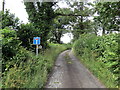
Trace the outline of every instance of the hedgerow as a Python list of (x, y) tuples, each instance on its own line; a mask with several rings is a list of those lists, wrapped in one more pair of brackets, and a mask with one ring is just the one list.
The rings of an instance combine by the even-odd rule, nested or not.
[[(92, 34), (83, 35), (79, 38), (80, 39), (76, 41), (73, 47), (73, 49), (76, 55), (86, 64), (88, 68), (90, 68), (93, 72), (94, 73), (99, 77), (99, 76), (105, 74), (103, 75), (109, 76), (113, 78), (113, 83), (112, 80), (111, 83), (114, 85), (110, 85), (108, 82), (109, 82), (111, 81), (109, 80), (107, 81), (107, 78), (110, 78), (108, 77), (106, 78), (106, 81), (103, 80), (103, 83), (107, 83), (109, 84), (105, 84), (107, 87), (118, 87), (118, 82), (120, 78), (119, 77), (119, 68), (120, 70), (119, 61), (119, 53), (120, 53), (118, 49), (119, 37), (120, 34), (116, 34), (116, 33), (114, 34), (110, 34), (101, 36), (97, 36)], [(106, 68), (110, 73), (109, 74), (111, 73), (111, 76), (105, 73)], [(97, 68), (99, 65), (101, 67), (99, 67), (97, 71)], [(96, 66), (97, 64), (98, 66)], [(102, 79), (101, 77), (100, 79)], [(102, 68), (103, 67), (105, 68)], [(102, 73), (99, 73), (100, 72)]]
[(34, 52), (30, 51), (28, 51), (26, 47), (25, 49), (21, 44), (22, 41), (20, 41), (16, 34), (16, 31), (9, 28), (5, 28), (0, 30), (2, 36), (1, 41), (2, 39), (2, 73), (1, 72), (0, 74), (2, 74), (2, 83), (0, 81), (0, 89), (1, 87), (4, 88), (43, 88), (45, 84), (47, 81), (48, 75), (50, 71), (51, 71), (58, 54), (62, 51), (70, 47), (71, 46), (55, 44), (51, 44), (49, 45), (50, 47), (45, 50), (39, 50), (39, 54), (37, 57)]

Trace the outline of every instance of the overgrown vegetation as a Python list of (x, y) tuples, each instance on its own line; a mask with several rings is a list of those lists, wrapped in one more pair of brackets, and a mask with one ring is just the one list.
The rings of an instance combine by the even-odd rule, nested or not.
[(120, 52), (118, 50), (118, 42), (120, 42), (119, 37), (120, 34), (112, 34), (101, 36), (97, 36), (92, 34), (88, 34), (86, 35), (82, 35), (75, 43), (73, 49), (76, 55), (93, 73), (94, 74), (101, 80), (103, 84), (107, 86), (105, 87), (113, 88), (118, 87), (119, 81), (120, 80), (119, 73), (120, 66), (119, 65), (119, 57), (118, 57)]
[(39, 35), (41, 38), (41, 46), (42, 44), (43, 48), (46, 48), (47, 46), (47, 40), (49, 39), (48, 36), (49, 32), (51, 31), (51, 27), (53, 23), (53, 20), (55, 16), (54, 11), (52, 7), (54, 4), (54, 2), (45, 2), (41, 4), (40, 2), (24, 2), (24, 4), (26, 7), (26, 11), (29, 17), (28, 18), (30, 23), (32, 23), (35, 28), (37, 32), (36, 35)]
[[(13, 57), (11, 60), (12, 61), (6, 62), (5, 66), (6, 66), (5, 70), (3, 74), (3, 80), (2, 85), (3, 83), (3, 88), (43, 88), (45, 83), (46, 83), (48, 75), (52, 68), (56, 59), (56, 58), (60, 52), (68, 48), (67, 47), (66, 45), (62, 45), (56, 44), (57, 45), (52, 44), (51, 46), (50, 44), (50, 48), (44, 51), (42, 51), (40, 52), (42, 53), (37, 56), (33, 53), (24, 49), (25, 48), (21, 48), (18, 53), (14, 56)], [(13, 67), (10, 67), (11, 66)]]
[[(58, 54), (62, 51), (71, 47), (71, 45), (57, 44), (49, 44), (48, 40), (53, 43), (62, 43), (60, 40), (64, 33), (73, 33), (73, 40), (75, 43), (73, 48), (75, 53), (92, 72), (101, 79), (102, 82), (108, 87), (118, 87), (118, 81), (120, 80), (119, 76), (119, 67), (118, 60), (119, 62), (118, 54), (120, 53), (120, 49), (118, 47), (118, 43), (120, 43), (120, 39), (119, 34), (109, 34), (114, 31), (118, 32), (120, 31), (119, 26), (119, 15), (120, 17), (119, 10), (120, 2), (110, 2), (91, 4), (93, 3), (75, 2), (68, 2), (68, 0), (65, 0), (70, 8), (60, 8), (57, 4), (57, 2), (24, 2), (25, 8), (28, 14), (29, 23), (23, 25), (15, 15), (10, 13), (9, 10), (3, 11), (5, 12), (0, 11), (0, 15), (2, 18), (0, 22), (1, 23), (0, 27), (0, 46), (2, 43), (2, 62), (2, 73), (0, 72), (0, 76), (2, 74), (3, 82), (3, 86), (1, 83), (0, 87), (7, 88), (14, 88), (12, 87), (21, 88), (38, 88), (36, 87), (42, 88), (47, 80), (48, 73), (50, 72), (56, 58)], [(35, 45), (32, 45), (33, 37), (41, 37), (41, 44), (43, 48), (37, 57), (34, 52), (35, 50)], [(101, 29), (103, 36), (96, 36), (99, 30)], [(89, 17), (94, 17), (94, 19), (90, 21)], [(99, 15), (94, 16), (95, 12)], [(91, 33), (95, 33), (96, 35), (90, 34)]]
[[(33, 37), (38, 36), (39, 36), (37, 32), (38, 32), (33, 25), (34, 24), (21, 24), (18, 29), (14, 29), (15, 26), (13, 25), (12, 24), (14, 24), (14, 22), (11, 24), (7, 24), (3, 29), (0, 29), (1, 38), (0, 36), (0, 38), (2, 42), (0, 44), (2, 44), (2, 73), (0, 73), (1, 76), (2, 74), (2, 84), (0, 81), (0, 87), (7, 88), (43, 88), (45, 83), (46, 83), (48, 75), (52, 68), (54, 64), (56, 58), (58, 54), (62, 51), (66, 49), (71, 46), (66, 45), (52, 44), (48, 45), (49, 47), (50, 48), (46, 47), (48, 49), (43, 49), (39, 50), (40, 54), (37, 56), (35, 55), (34, 50), (35, 49), (34, 46), (36, 45), (32, 45)], [(5, 24), (7, 20), (9, 21), (10, 16), (9, 12), (5, 11), (9, 14), (5, 15), (7, 17), (5, 22), (1, 24)], [(1, 13), (4, 15), (1, 11), (0, 13)], [(47, 42), (48, 44), (50, 43), (48, 42)], [(11, 25), (13, 26), (12, 28)], [(13, 19), (15, 19), (14, 17)]]

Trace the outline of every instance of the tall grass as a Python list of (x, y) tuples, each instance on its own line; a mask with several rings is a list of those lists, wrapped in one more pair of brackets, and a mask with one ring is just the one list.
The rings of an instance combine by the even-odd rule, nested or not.
[[(15, 59), (14, 62), (15, 60), (17, 61), (13, 63), (13, 62), (9, 62), (7, 63), (12, 64), (12, 68), (10, 68), (3, 73), (3, 80), (2, 85), (3, 83), (3, 88), (43, 88), (47, 80), (48, 76), (49, 73), (54, 65), (54, 63), (59, 53), (69, 48), (68, 47), (67, 45), (51, 44), (50, 43), (50, 48), (44, 51), (45, 52), (40, 51), (39, 55), (37, 56), (33, 53), (24, 49), (20, 51), (22, 52), (18, 54), (18, 55), (13, 58)], [(25, 58), (23, 58), (23, 57), (25, 53)]]

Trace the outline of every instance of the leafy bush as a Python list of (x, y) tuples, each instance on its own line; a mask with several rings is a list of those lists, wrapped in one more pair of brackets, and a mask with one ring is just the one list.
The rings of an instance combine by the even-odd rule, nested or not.
[(2, 68), (3, 72), (6, 66), (6, 62), (9, 60), (10, 62), (13, 57), (14, 56), (17, 54), (20, 48), (20, 46), (21, 42), (17, 39), (16, 31), (14, 30), (10, 30), (10, 28), (6, 28), (4, 29), (0, 29), (0, 30), (2, 37), (2, 64), (3, 66)]
[(6, 61), (7, 60), (11, 58), (15, 55), (16, 55), (17, 51), (19, 50), (19, 46), (21, 42), (18, 40), (17, 39), (16, 31), (12, 30), (11, 30), (8, 28), (4, 29), (0, 29), (0, 31), (2, 35), (2, 49), (3, 57)]
[(0, 21), (2, 25), (1, 28), (4, 29), (6, 27), (11, 27), (15, 29), (17, 29), (20, 22), (18, 17), (17, 19), (15, 16), (15, 15), (10, 13), (9, 10), (5, 10), (5, 12), (1, 11), (0, 12), (0, 16), (2, 16), (1, 21)]
[(26, 48), (28, 49), (26, 50), (33, 50), (34, 52), (34, 49), (31, 44), (33, 43), (33, 37), (39, 36), (37, 37), (41, 36), (37, 33), (37, 31), (32, 24), (21, 24), (19, 27), (19, 28), (17, 32), (17, 36), (18, 36), (20, 41), (22, 41), (21, 45)]
[[(7, 67), (6, 70), (8, 70), (4, 72), (3, 83), (3, 87), (6, 88), (30, 88), (39, 87), (35, 85), (39, 85), (38, 84), (42, 86), (43, 86), (43, 84), (44, 80), (41, 80), (45, 78), (47, 73), (46, 70), (44, 61), (45, 61), (43, 57), (41, 56), (36, 57), (34, 53), (28, 51), (23, 48), (23, 49), (20, 50), (18, 54), (15, 55), (17, 56), (14, 56), (11, 62), (8, 63), (11, 65), (13, 65), (13, 67), (8, 69)], [(37, 79), (37, 83), (36, 81), (35, 83), (36, 79), (35, 81), (37, 75), (39, 75), (39, 78), (41, 79)], [(41, 81), (41, 85), (40, 83)], [(17, 62), (14, 62), (15, 61)]]
[[(119, 75), (119, 71), (120, 67), (118, 62), (119, 60), (119, 56), (118, 58), (119, 53), (118, 48), (119, 36), (118, 38), (119, 34), (112, 34), (101, 36), (96, 36), (92, 34), (86, 34), (88, 35), (83, 35), (79, 38), (80, 39), (76, 41), (73, 47), (75, 54), (81, 58), (81, 60), (85, 60), (82, 62), (87, 62), (88, 67), (90, 67), (92, 68), (93, 73), (99, 74), (98, 73), (102, 75), (103, 74), (105, 74), (105, 72), (103, 73), (99, 73), (99, 71), (95, 70), (94, 72), (94, 68), (96, 68), (99, 66), (94, 65), (92, 66), (96, 66), (97, 67), (91, 67), (92, 65), (88, 65), (89, 63), (93, 64), (95, 63), (100, 66), (101, 66), (101, 65), (109, 70), (113, 75), (109, 76), (113, 78), (114, 78), (114, 82), (113, 84), (112, 82), (113, 86), (111, 86), (107, 84), (109, 88), (110, 87), (118, 87)], [(100, 67), (102, 70), (103, 72), (104, 70), (104, 68)], [(94, 61), (93, 62), (93, 63), (90, 62)], [(106, 80), (105, 82), (107, 82)], [(103, 64), (100, 64), (101, 63)]]

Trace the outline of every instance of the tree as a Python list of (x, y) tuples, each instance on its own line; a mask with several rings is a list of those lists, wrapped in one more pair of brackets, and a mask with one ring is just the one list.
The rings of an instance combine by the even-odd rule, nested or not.
[(63, 20), (64, 17), (59, 16), (55, 18), (54, 21), (53, 28), (50, 34), (51, 36), (50, 42), (51, 41), (52, 42), (59, 43), (60, 45), (61, 41), (62, 40), (60, 40), (63, 35), (65, 32), (66, 31), (64, 27), (65, 23), (65, 21), (64, 23), (65, 19)]
[(30, 24), (21, 24), (19, 27), (18, 31), (17, 32), (17, 36), (18, 36), (20, 41), (22, 41), (21, 45), (29, 50), (34, 50), (33, 46), (32, 45), (33, 41), (33, 37), (38, 36), (39, 36), (39, 33), (36, 32), (38, 32), (33, 25), (34, 24), (28, 23)]
[[(60, 40), (63, 35), (64, 34), (68, 32), (66, 29), (66, 26), (69, 25), (70, 20), (71, 20), (70, 16), (67, 16), (71, 11), (70, 9), (66, 8), (57, 8), (59, 9), (55, 10), (55, 14), (57, 15), (55, 19), (54, 20), (53, 24), (53, 28), (50, 34), (51, 36), (50, 42), (51, 41), (57, 43), (59, 43), (60, 45), (61, 41), (62, 40)], [(66, 15), (66, 16), (62, 16), (65, 15)]]
[(86, 5), (92, 5), (88, 3), (88, 4), (83, 3), (85, 2), (74, 2), (74, 3), (70, 5), (73, 10), (73, 15), (74, 13), (75, 17), (73, 17), (73, 22), (71, 22), (71, 24), (73, 27), (73, 31), (72, 32), (74, 36), (75, 41), (77, 39), (78, 39), (81, 34), (92, 32), (91, 27), (91, 21), (87, 18), (89, 17), (93, 14), (92, 11), (93, 13), (92, 9), (88, 9), (90, 8)]
[(118, 2), (110, 2), (98, 3), (97, 2), (95, 7), (97, 14), (100, 16), (97, 16), (94, 18), (98, 23), (99, 26), (102, 27), (102, 34), (106, 34), (106, 32), (111, 33), (114, 31), (120, 31), (119, 26), (120, 13), (119, 15), (120, 11), (119, 12), (120, 7), (120, 1)]
[(20, 23), (19, 18), (16, 18), (15, 15), (10, 13), (9, 10), (4, 11), (6, 12), (0, 11), (0, 15), (2, 19), (1, 20), (1, 24), (3, 26), (1, 26), (3, 30), (5, 27), (10, 27), (14, 29), (18, 29), (18, 27)]
[(21, 42), (22, 41), (18, 40), (17, 35), (15, 30), (11, 30), (11, 29), (7, 27), (3, 29), (0, 29), (0, 31), (2, 38), (1, 36), (2, 46), (2, 59), (1, 57), (2, 63), (2, 72), (4, 72), (6, 67), (7, 67), (6, 63), (9, 63), (6, 61), (11, 61), (13, 57), (17, 54), (21, 47), (21, 45), (20, 47)]
[(41, 44), (43, 47), (44, 49), (47, 45), (48, 35), (51, 30), (52, 22), (55, 16), (54, 11), (52, 7), (54, 4), (53, 2), (42, 2), (42, 4), (39, 3), (41, 2), (25, 2), (24, 5), (25, 3), (27, 14), (28, 12), (29, 20), (32, 24), (33, 23), (34, 26), (37, 31), (38, 35), (37, 33), (38, 37), (41, 37)]

